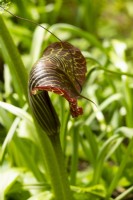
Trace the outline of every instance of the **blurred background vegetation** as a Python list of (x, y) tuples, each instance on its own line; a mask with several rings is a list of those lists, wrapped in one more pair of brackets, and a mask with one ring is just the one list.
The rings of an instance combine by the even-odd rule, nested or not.
[[(0, 1), (0, 5), (4, 6), (7, 5), (9, 11), (16, 15), (33, 20), (41, 24), (52, 32), (62, 40), (67, 41), (79, 48), (86, 58), (87, 64), (87, 76), (85, 84), (83, 88), (82, 94), (94, 101), (97, 105), (97, 109), (95, 106), (83, 99), (79, 99), (79, 103), (83, 108), (84, 114), (76, 119), (72, 119), (69, 113), (68, 105), (66, 101), (57, 95), (50, 93), (50, 96), (60, 118), (61, 126), (61, 132), (60, 137), (63, 150), (66, 160), (66, 165), (75, 199), (89, 200), (112, 199), (118, 200), (123, 199), (129, 200), (133, 199), (133, 143), (132, 139), (133, 135), (133, 69), (132, 65), (133, 53), (133, 0), (67, 0), (14, 0), (12, 1)], [(1, 161), (0, 172), (0, 200), (39, 200), (44, 199), (49, 200), (53, 198), (46, 171), (39, 148), (36, 131), (23, 92), (19, 90), (19, 84), (17, 80), (8, 58), (1, 39), (0, 42), (0, 157)], [(17, 48), (28, 73), (33, 65), (42, 54), (45, 47), (57, 39), (41, 28), (12, 16), (5, 12), (1, 11), (1, 14)], [(16, 65), (16, 70), (20, 67)]]

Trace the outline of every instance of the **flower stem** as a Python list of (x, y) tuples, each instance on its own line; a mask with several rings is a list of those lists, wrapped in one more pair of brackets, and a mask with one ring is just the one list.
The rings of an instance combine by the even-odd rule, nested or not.
[[(55, 134), (57, 135), (50, 137), (51, 142), (54, 149), (55, 154), (57, 162), (58, 162), (58, 167), (60, 172), (59, 176), (60, 174), (61, 186), (63, 188), (59, 188), (63, 191), (60, 191), (63, 193), (63, 197), (62, 200), (74, 200), (74, 199), (70, 190), (70, 186), (68, 180), (68, 178), (65, 166), (64, 158), (63, 153), (61, 148), (60, 137), (59, 139), (59, 134)], [(57, 177), (57, 174), (56, 175)]]

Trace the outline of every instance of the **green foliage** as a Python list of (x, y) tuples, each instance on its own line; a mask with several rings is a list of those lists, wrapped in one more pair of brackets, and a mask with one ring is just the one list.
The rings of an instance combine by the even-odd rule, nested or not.
[[(131, 27), (133, 18), (132, 10), (133, 4), (130, 0), (124, 1), (121, 0), (117, 1), (80, 0), (66, 1), (57, 0), (53, 1), (45, 1), (41, 0), (35, 1), (14, 0), (10, 5), (9, 10), (15, 14), (24, 17), (34, 20), (50, 30), (63, 41), (67, 41), (79, 48), (86, 58), (87, 64), (87, 76), (85, 84), (83, 88), (82, 94), (91, 99), (96, 103), (97, 107), (84, 99), (79, 99), (79, 103), (83, 108), (84, 114), (76, 119), (74, 119), (70, 116), (67, 102), (61, 97), (50, 92), (50, 97), (60, 119), (61, 126), (60, 133), (60, 138), (62, 147), (65, 157), (65, 164), (68, 171), (72, 191), (76, 200), (93, 200), (112, 199), (117, 200), (126, 199), (127, 195), (133, 197), (133, 163), (132, 159), (133, 153), (133, 86), (132, 79), (133, 75), (132, 60), (132, 39), (133, 31)], [(54, 167), (57, 174), (52, 175), (57, 178), (59, 184), (57, 161), (48, 139), (33, 122), (27, 99), (27, 84), (28, 80), (27, 75), (33, 65), (42, 54), (45, 47), (51, 43), (58, 40), (41, 28), (34, 25), (11, 16), (4, 11), (0, 17), (0, 165), (0, 199), (28, 200), (54, 199), (50, 177), (49, 162), (51, 169)], [(44, 142), (43, 149), (40, 141), (40, 137)], [(44, 156), (44, 149), (48, 151)], [(56, 183), (55, 178), (53, 178), (54, 185)], [(37, 129), (39, 129), (40, 135), (38, 135)], [(58, 190), (58, 183), (55, 189)]]

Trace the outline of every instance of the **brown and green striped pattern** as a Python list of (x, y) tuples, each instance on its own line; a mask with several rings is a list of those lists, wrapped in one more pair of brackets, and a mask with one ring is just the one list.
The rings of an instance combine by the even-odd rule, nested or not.
[[(42, 57), (39, 60), (33, 67), (30, 74), (29, 83), (29, 91), (30, 101), (32, 105), (35, 114), (39, 119), (39, 112), (42, 117), (42, 111), (37, 111), (35, 107), (35, 105), (39, 107), (39, 109), (43, 108), (43, 103), (47, 108), (43, 110), (45, 110), (45, 117), (46, 117), (48, 113), (46, 111), (49, 108), (46, 106), (47, 102), (42, 98), (45, 98), (45, 95), (43, 96), (44, 91), (50, 91), (54, 92), (61, 95), (67, 99), (70, 105), (70, 110), (73, 117), (77, 117), (78, 115), (82, 114), (82, 108), (77, 107), (77, 100), (80, 95), (81, 89), (85, 79), (86, 67), (86, 63), (85, 59), (81, 53), (79, 49), (70, 44), (66, 42), (57, 42), (48, 46), (45, 50)], [(43, 91), (43, 92), (39, 93), (37, 92), (39, 91)], [(43, 120), (41, 120), (41, 125), (43, 122)], [(34, 106), (34, 102), (35, 100), (35, 104)]]

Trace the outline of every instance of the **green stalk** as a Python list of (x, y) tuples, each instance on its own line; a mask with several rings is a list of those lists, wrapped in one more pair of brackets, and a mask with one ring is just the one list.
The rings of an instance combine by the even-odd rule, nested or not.
[(85, 132), (86, 137), (89, 143), (91, 151), (92, 151), (93, 159), (95, 162), (96, 160), (96, 159), (98, 152), (99, 151), (97, 142), (95, 136), (89, 128), (88, 126), (84, 126)]
[(75, 185), (76, 183), (76, 175), (78, 163), (78, 149), (79, 139), (79, 135), (78, 131), (79, 127), (77, 127), (73, 130), (75, 131), (72, 133), (72, 155), (71, 170), (71, 176), (70, 174), (71, 180), (70, 178), (71, 185)]
[(132, 95), (132, 90), (129, 86), (129, 81), (127, 76), (124, 80), (123, 78), (123, 86), (125, 98), (124, 101), (125, 99), (125, 105), (128, 115), (126, 115), (126, 122), (128, 127), (133, 127), (132, 118), (133, 120), (133, 110)]
[(60, 136), (61, 144), (63, 153), (65, 154), (66, 150), (67, 136), (67, 127), (70, 116), (70, 112), (68, 110), (66, 111), (65, 107), (65, 103), (63, 98), (60, 98), (61, 110), (61, 119), (60, 117), (61, 121)]
[(106, 67), (99, 66), (97, 67), (92, 67), (90, 70), (90, 71), (95, 69), (100, 70), (104, 70), (102, 71), (110, 73), (121, 76), (123, 75), (133, 78), (133, 74), (132, 73), (122, 72), (115, 71), (104, 68)]
[[(60, 191), (60, 199), (58, 196), (57, 200), (74, 200), (74, 197), (73, 199), (72, 194), (70, 190), (70, 186), (68, 181), (68, 177), (65, 166), (64, 158), (63, 153), (61, 148), (60, 137), (59, 139), (59, 134), (54, 135), (56, 136), (51, 136), (50, 139), (52, 143), (53, 149), (54, 147), (54, 152), (57, 160), (58, 166), (58, 168), (57, 173), (59, 169), (60, 173), (61, 174), (56, 174), (53, 176), (59, 176), (58, 179), (60, 179), (61, 183), (59, 193)], [(55, 163), (54, 165), (51, 167), (55, 167)], [(62, 194), (62, 198), (61, 196)]]

